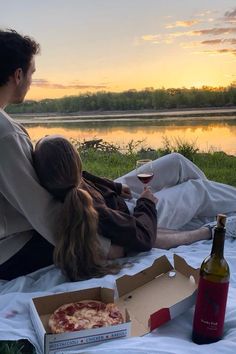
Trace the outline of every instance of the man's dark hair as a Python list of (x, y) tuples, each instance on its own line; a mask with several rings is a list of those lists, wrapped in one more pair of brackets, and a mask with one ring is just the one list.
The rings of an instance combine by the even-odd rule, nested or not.
[(10, 76), (13, 75), (16, 69), (21, 68), (24, 74), (26, 74), (28, 70), (31, 60), (34, 55), (38, 54), (40, 47), (38, 43), (31, 38), (27, 36), (23, 36), (13, 30), (0, 30), (0, 86), (5, 85), (8, 81)]

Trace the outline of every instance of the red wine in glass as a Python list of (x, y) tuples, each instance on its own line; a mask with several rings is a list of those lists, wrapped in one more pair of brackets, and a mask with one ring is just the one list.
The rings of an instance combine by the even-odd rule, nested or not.
[(137, 177), (143, 184), (147, 186), (147, 185), (152, 179), (154, 175), (153, 170), (152, 164), (152, 160), (148, 159), (144, 159), (146, 160), (138, 160), (136, 163), (136, 173)]
[(150, 173), (139, 173), (141, 174), (137, 174), (138, 179), (144, 184), (148, 184), (152, 179), (154, 175), (152, 172), (152, 174)]

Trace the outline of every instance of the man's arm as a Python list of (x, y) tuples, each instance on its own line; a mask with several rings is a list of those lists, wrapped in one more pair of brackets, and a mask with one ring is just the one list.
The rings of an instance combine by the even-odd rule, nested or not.
[[(55, 200), (39, 183), (32, 164), (31, 148), (24, 135), (16, 134), (10, 134), (0, 139), (0, 192), (5, 198), (29, 223), (29, 226), (25, 230), (34, 229), (38, 232), (50, 242), (55, 245), (55, 234), (57, 222), (61, 208), (61, 203), (55, 201)], [(6, 214), (6, 232), (8, 235), (19, 231), (18, 226), (13, 220), (8, 220)]]

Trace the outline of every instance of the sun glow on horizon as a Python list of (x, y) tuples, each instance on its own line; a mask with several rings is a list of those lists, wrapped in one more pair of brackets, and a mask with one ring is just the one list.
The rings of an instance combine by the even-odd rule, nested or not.
[[(200, 0), (193, 5), (189, 0), (182, 0), (181, 4), (177, 1), (169, 0), (165, 2), (158, 0), (140, 0), (134, 4), (134, 0), (119, 0), (119, 2), (104, 0), (83, 1), (79, 0), (58, 0), (56, 9), (54, 1), (37, 3), (28, 1), (22, 2), (15, 0), (8, 2), (0, 0), (1, 5), (0, 22), (2, 28), (13, 28), (23, 34), (31, 36), (41, 44), (41, 55), (36, 57), (36, 65), (37, 69), (31, 89), (26, 99), (40, 100), (47, 98), (59, 98), (67, 96), (99, 91), (120, 92), (132, 89), (141, 90), (147, 87), (160, 88), (185, 88), (208, 86), (218, 87), (229, 86), (236, 79), (236, 9), (235, 0), (216, 1), (208, 0)], [(19, 13), (27, 13), (27, 21), (23, 21)], [(12, 13), (12, 5), (16, 11)], [(171, 8), (167, 2), (171, 1)]]

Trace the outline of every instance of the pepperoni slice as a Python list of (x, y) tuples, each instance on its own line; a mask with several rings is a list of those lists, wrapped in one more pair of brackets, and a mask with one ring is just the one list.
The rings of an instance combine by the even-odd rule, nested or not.
[(65, 325), (65, 330), (68, 331), (75, 331), (78, 329), (75, 328), (75, 324), (71, 323), (67, 323), (69, 324)]

